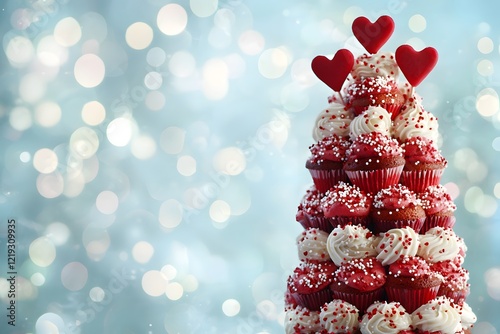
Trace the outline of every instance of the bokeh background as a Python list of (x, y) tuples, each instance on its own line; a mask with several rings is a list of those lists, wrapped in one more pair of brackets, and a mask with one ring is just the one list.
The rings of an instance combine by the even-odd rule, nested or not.
[[(310, 60), (318, 54), (330, 55), (344, 46), (359, 54), (362, 50), (349, 29), (354, 18), (362, 14), (373, 21), (384, 13), (393, 16), (397, 29), (383, 50), (393, 51), (404, 42), (419, 48), (433, 45), (440, 53), (439, 64), (417, 89), (427, 109), (439, 117), (442, 153), (450, 162), (442, 181), (454, 196), (458, 207), (455, 231), (469, 245), (465, 265), (470, 272), (471, 294), (467, 300), (479, 317), (473, 333), (498, 334), (500, 327), (500, 195), (499, 148), (500, 30), (498, 1), (433, 1), (179, 0), (111, 1), (89, 0), (4, 0), (0, 2), (0, 171), (0, 265), (1, 333), (147, 333), (283, 333), (283, 297), (286, 278), (298, 263), (295, 240), (302, 228), (295, 221), (296, 207), (312, 180), (304, 166), (315, 117), (326, 105), (330, 90), (311, 73)], [(8, 219), (16, 219), (17, 327), (7, 325), (8, 292), (6, 243)]]

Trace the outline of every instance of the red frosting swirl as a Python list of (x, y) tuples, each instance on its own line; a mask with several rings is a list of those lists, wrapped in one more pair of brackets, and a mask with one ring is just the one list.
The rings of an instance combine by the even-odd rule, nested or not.
[(368, 258), (354, 259), (343, 263), (339, 269), (335, 273), (337, 282), (343, 283), (350, 287), (363, 292), (373, 291), (383, 286), (386, 280), (386, 276), (384, 268), (379, 261), (372, 257), (366, 257)]
[(397, 140), (379, 132), (372, 132), (364, 134), (360, 134), (354, 141), (347, 151), (347, 155), (349, 159), (377, 158), (378, 157), (392, 157), (396, 156), (403, 157), (403, 151)]
[(326, 137), (319, 141), (315, 144), (310, 146), (311, 156), (309, 159), (310, 162), (314, 164), (320, 164), (325, 161), (342, 162), (346, 160), (346, 152), (349, 147), (352, 143), (346, 138), (340, 137), (334, 133), (333, 135)]
[(453, 201), (451, 197), (448, 193), (445, 187), (441, 185), (437, 185), (433, 186), (429, 186), (424, 193), (420, 194), (419, 196), (421, 204), (425, 211), (427, 215), (431, 215), (440, 212), (453, 212), (456, 210), (456, 206)]
[(444, 157), (442, 156), (434, 142), (430, 139), (425, 137), (419, 136), (408, 138), (401, 146), (405, 152), (405, 157), (406, 163), (416, 164), (423, 163), (434, 163), (443, 164), (445, 168), (447, 163)]
[(429, 265), (423, 258), (416, 256), (408, 256), (396, 261), (389, 266), (389, 274), (398, 277), (424, 277), (429, 275), (433, 273)]
[(325, 195), (321, 200), (322, 209), (325, 217), (345, 216), (349, 217), (356, 216), (363, 216), (368, 215), (372, 201), (371, 195), (366, 193), (356, 186), (341, 181), (325, 194)]
[(292, 276), (289, 278), (289, 282), (292, 292), (297, 292), (303, 294), (307, 294), (324, 289), (330, 285), (333, 279), (333, 274), (337, 268), (333, 262), (302, 262), (294, 271)]
[(381, 190), (374, 196), (373, 207), (380, 209), (382, 208), (390, 210), (402, 209), (415, 206), (421, 204), (415, 193), (402, 184), (397, 184)]

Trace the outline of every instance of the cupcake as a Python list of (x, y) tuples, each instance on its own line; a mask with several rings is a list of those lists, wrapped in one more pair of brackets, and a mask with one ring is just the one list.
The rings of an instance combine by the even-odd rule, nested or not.
[(372, 202), (372, 198), (371, 194), (367, 194), (358, 187), (341, 181), (328, 191), (321, 199), (321, 207), (324, 217), (328, 219), (333, 227), (342, 226), (349, 224), (367, 226), (369, 222), (369, 213)]
[(322, 306), (319, 316), (321, 327), (322, 329), (326, 330), (325, 334), (351, 334), (358, 333), (359, 325), (359, 310), (353, 305), (345, 301), (337, 299), (335, 299), (330, 302)]
[(401, 108), (401, 112), (393, 121), (393, 135), (399, 142), (403, 143), (413, 137), (424, 137), (429, 139), (436, 143), (438, 142), (439, 135), (438, 130), (438, 119), (431, 113), (423, 109), (422, 106), (417, 98), (412, 98)]
[(461, 322), (461, 316), (457, 307), (446, 297), (440, 296), (427, 302), (416, 309), (412, 314), (412, 324), (420, 333), (447, 334), (463, 333), (463, 329)]
[(429, 264), (423, 259), (417, 256), (413, 256), (400, 259), (390, 265), (388, 269), (387, 282), (385, 288), (388, 301), (392, 301), (399, 302), (408, 312), (412, 312), (421, 305), (436, 297), (443, 279), (441, 275), (431, 270)]
[(378, 253), (376, 257), (381, 263), (382, 265), (386, 266), (391, 264), (406, 257), (416, 256), (419, 244), (419, 235), (410, 227), (391, 229), (384, 233), (382, 235), (381, 239), (376, 248)]
[(347, 177), (343, 169), (343, 165), (346, 158), (346, 152), (350, 145), (350, 141), (346, 138), (335, 135), (331, 135), (322, 139), (310, 147), (311, 155), (307, 161), (305, 166), (309, 170), (316, 188), (321, 192), (325, 192), (335, 185), (338, 181), (348, 181)]
[(469, 278), (469, 272), (465, 269), (461, 267), (457, 267), (455, 270), (445, 271), (443, 270), (439, 272), (443, 276), (444, 280), (440, 287), (438, 292), (438, 296), (445, 296), (452, 300), (456, 304), (462, 305), (470, 291), (470, 286), (468, 282)]
[(340, 137), (349, 137), (349, 126), (354, 116), (353, 112), (347, 109), (344, 104), (339, 101), (335, 96), (329, 97), (329, 106), (325, 109), (317, 116), (313, 130), (313, 139), (317, 142), (333, 135), (337, 135)]
[(288, 279), (287, 284), (289, 285), (292, 296), (297, 303), (299, 305), (313, 311), (318, 311), (323, 304), (332, 300), (332, 296), (329, 287), (333, 281), (333, 274), (337, 268), (332, 262), (301, 262), (299, 266), (295, 269), (293, 273)]
[(454, 260), (458, 258), (463, 250), (462, 241), (454, 232), (452, 229), (439, 227), (430, 228), (425, 234), (420, 235), (420, 241), (419, 248), (417, 255), (423, 258), (430, 263), (435, 263), (448, 260)]
[(373, 257), (365, 257), (367, 258), (355, 259), (342, 263), (335, 273), (335, 278), (330, 287), (333, 293), (334, 299), (341, 299), (355, 305), (361, 314), (374, 302), (384, 299), (384, 286), (386, 279), (386, 275), (385, 270), (381, 263)]
[(346, 226), (336, 228), (329, 234), (326, 247), (330, 257), (336, 266), (341, 266), (344, 262), (348, 262), (354, 259), (360, 259), (368, 257), (373, 257), (377, 255), (376, 246), (377, 248), (378, 238), (372, 234), (370, 230), (360, 225), (344, 225)]
[(384, 108), (376, 106), (370, 106), (364, 111), (359, 115), (354, 118), (351, 122), (349, 128), (349, 136), (351, 140), (356, 139), (359, 135), (368, 133), (373, 132), (379, 132), (387, 136), (391, 136), (391, 128), (392, 124), (390, 115)]
[(299, 260), (307, 262), (321, 262), (330, 261), (330, 257), (327, 250), (327, 245), (328, 233), (325, 232), (317, 228), (311, 228), (304, 231), (298, 236), (296, 240), (298, 252)]
[(346, 89), (346, 107), (352, 109), (356, 115), (360, 114), (370, 106), (379, 106), (385, 108), (394, 118), (398, 115), (405, 99), (401, 93), (396, 82), (399, 71), (393, 53), (379, 53), (377, 54), (363, 54), (357, 58), (351, 72), (353, 81), (349, 83)]
[(312, 228), (318, 228), (328, 233), (334, 228), (331, 225), (329, 220), (324, 217), (322, 209), (320, 204), (323, 194), (317, 190), (315, 186), (311, 186), (306, 192), (301, 201), (298, 207), (296, 215), (296, 221), (300, 223), (305, 229)]
[(445, 228), (451, 228), (454, 226), (456, 219), (454, 214), (456, 207), (451, 197), (446, 190), (446, 188), (441, 185), (436, 185), (434, 186), (430, 186), (422, 193), (418, 195), (422, 206), (426, 214), (426, 218), (423, 226), (420, 232), (422, 234), (426, 232), (430, 229), (437, 226)]
[(442, 175), (447, 163), (446, 159), (440, 154), (437, 147), (433, 141), (425, 137), (418, 136), (409, 138), (401, 145), (405, 153), (405, 163), (400, 182), (413, 191), (419, 193), (424, 191), (427, 187), (439, 184)]
[(422, 227), (425, 220), (425, 212), (421, 205), (416, 195), (405, 186), (400, 184), (396, 184), (381, 190), (374, 196), (371, 213), (370, 214), (373, 225), (373, 228), (376, 233), (382, 233), (394, 228), (410, 227), (418, 233)]
[(363, 190), (370, 193), (375, 193), (384, 188), (398, 183), (405, 161), (403, 155), (403, 151), (396, 140), (379, 132), (372, 132), (365, 134), (360, 134), (353, 142), (347, 151), (347, 159), (343, 166), (351, 182)]
[(284, 321), (285, 333), (288, 334), (301, 334), (316, 333), (321, 331), (321, 327), (319, 317), (319, 311), (311, 311), (306, 308), (301, 306), (298, 306), (293, 308), (289, 308), (286, 312)]
[(396, 302), (377, 302), (371, 305), (366, 311), (362, 318), (360, 326), (361, 332), (363, 334), (368, 334), (379, 333), (390, 334), (411, 333), (412, 326), (411, 325), (411, 318), (410, 314), (406, 312), (405, 308)]

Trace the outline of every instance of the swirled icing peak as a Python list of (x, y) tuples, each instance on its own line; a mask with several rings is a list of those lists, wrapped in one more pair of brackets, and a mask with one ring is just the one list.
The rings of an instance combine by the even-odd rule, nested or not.
[(412, 323), (415, 328), (423, 332), (438, 332), (442, 334), (454, 334), (462, 332), (461, 317), (460, 313), (451, 301), (447, 298), (443, 296), (440, 296), (422, 305), (412, 313)]
[(363, 54), (357, 58), (353, 67), (351, 74), (354, 79), (369, 77), (391, 77), (397, 79), (399, 72), (399, 68), (397, 64), (393, 53), (389, 52), (380, 52), (376, 54)]
[(285, 334), (308, 333), (314, 333), (321, 330), (321, 327), (319, 317), (319, 312), (311, 311), (304, 307), (299, 306), (287, 310), (284, 323), (285, 327)]
[(343, 137), (349, 136), (349, 126), (354, 116), (353, 112), (347, 109), (343, 103), (335, 99), (330, 102), (328, 107), (326, 108), (317, 116), (313, 130), (313, 137), (315, 141), (319, 141), (324, 138), (334, 134)]
[(384, 265), (389, 265), (407, 256), (414, 256), (417, 254), (419, 243), (419, 236), (411, 227), (400, 228), (392, 229), (382, 234), (382, 238), (378, 244), (377, 248), (378, 254), (376, 258)]
[(368, 308), (362, 319), (360, 328), (362, 334), (371, 334), (375, 333), (380, 334), (397, 334), (402, 331), (411, 330), (411, 316), (406, 312), (405, 308), (396, 302), (376, 302)]
[(420, 245), (417, 254), (426, 260), (433, 263), (443, 261), (456, 259), (460, 252), (460, 238), (454, 233), (452, 229), (439, 227), (435, 227), (428, 230), (424, 235), (420, 235)]
[(329, 235), (327, 241), (327, 249), (331, 259), (338, 266), (345, 262), (355, 259), (376, 256), (376, 245), (378, 241), (376, 237), (372, 234), (370, 230), (360, 225), (347, 225), (335, 228)]
[(391, 136), (391, 125), (392, 127), (391, 115), (387, 111), (387, 110), (379, 106), (370, 106), (363, 113), (355, 117), (351, 122), (349, 128), (349, 137), (353, 140), (361, 134), (364, 134), (372, 132), (379, 132), (387, 136)]
[(405, 142), (408, 138), (420, 136), (425, 137), (437, 142), (439, 134), (438, 131), (438, 119), (431, 113), (424, 110), (420, 104), (414, 103), (403, 107), (401, 113), (394, 119), (393, 128), (393, 135), (401, 142)]
[(354, 333), (359, 327), (359, 310), (353, 305), (340, 299), (335, 299), (329, 303), (324, 305), (321, 309), (319, 318), (322, 326), (329, 333), (336, 333), (340, 334), (349, 333)]
[(311, 228), (306, 230), (305, 230), (297, 237), (297, 241), (298, 255), (300, 260), (305, 261), (326, 261), (330, 260), (326, 245), (328, 236), (329, 234), (317, 228)]

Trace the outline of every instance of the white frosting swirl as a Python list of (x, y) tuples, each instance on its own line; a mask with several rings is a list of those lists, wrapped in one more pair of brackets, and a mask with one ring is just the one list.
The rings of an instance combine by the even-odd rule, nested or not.
[(407, 106), (407, 109), (402, 108), (403, 112), (396, 117), (393, 124), (393, 135), (402, 142), (406, 141), (409, 138), (418, 136), (425, 137), (437, 142), (439, 134), (438, 131), (438, 119), (431, 113), (422, 109), (421, 105), (413, 103), (412, 105)]
[(427, 261), (432, 263), (449, 260), (452, 260), (456, 258), (460, 251), (460, 240), (453, 231), (452, 229), (439, 227), (435, 227), (428, 230), (424, 235), (420, 235), (420, 245), (417, 254)]
[(354, 259), (358, 259), (377, 255), (376, 247), (379, 239), (373, 235), (370, 230), (360, 225), (346, 225), (343, 227), (338, 227), (333, 230), (328, 237), (327, 242), (327, 250), (331, 258), (335, 265), (339, 266), (344, 262)]
[(314, 333), (321, 330), (321, 327), (319, 319), (319, 312), (309, 310), (298, 305), (295, 309), (290, 309), (286, 312), (285, 317), (284, 325), (286, 334), (293, 334), (297, 333), (296, 328), (302, 333)]
[(368, 308), (362, 319), (360, 328), (362, 334), (371, 334), (375, 333), (380, 334), (396, 334), (402, 331), (410, 329), (412, 320), (410, 315), (406, 311), (398, 302), (376, 302)]
[(346, 110), (344, 105), (335, 101), (332, 101), (329, 106), (325, 109), (317, 116), (313, 130), (313, 137), (315, 141), (319, 141), (334, 134), (344, 137), (349, 135), (349, 126), (353, 117), (354, 117), (352, 111)]
[(462, 329), (466, 330), (471, 328), (474, 325), (477, 320), (477, 318), (475, 314), (472, 310), (470, 306), (465, 302), (464, 301), (462, 305), (454, 304), (453, 304), (458, 311), (460, 315), (461, 319), (461, 323)]
[(406, 227), (404, 228), (400, 228), (392, 229), (384, 233), (377, 247), (378, 254), (376, 258), (385, 266), (393, 263), (403, 257), (412, 256), (416, 256), (419, 246), (419, 236), (411, 227)]
[(384, 53), (370, 54), (364, 54), (360, 56), (356, 59), (355, 63), (351, 72), (354, 78), (375, 77), (391, 77), (397, 79), (399, 72), (399, 68), (395, 60), (394, 54), (390, 52), (382, 52)]
[(423, 332), (439, 332), (443, 334), (453, 334), (462, 332), (461, 317), (457, 309), (453, 305), (447, 297), (440, 296), (417, 308), (412, 314), (412, 323), (414, 327)]
[(328, 333), (353, 333), (359, 328), (359, 310), (353, 305), (340, 299), (335, 299), (322, 307), (319, 318), (322, 328), (326, 329)]
[(300, 260), (326, 261), (330, 259), (327, 249), (326, 245), (328, 236), (328, 233), (321, 230), (317, 228), (312, 228), (304, 231), (297, 237), (297, 241), (298, 255)]
[(351, 139), (353, 140), (361, 134), (364, 134), (372, 132), (380, 132), (385, 135), (391, 136), (391, 125), (392, 127), (391, 117), (387, 110), (379, 106), (371, 106), (361, 114), (355, 117), (350, 124), (349, 129), (349, 134)]

